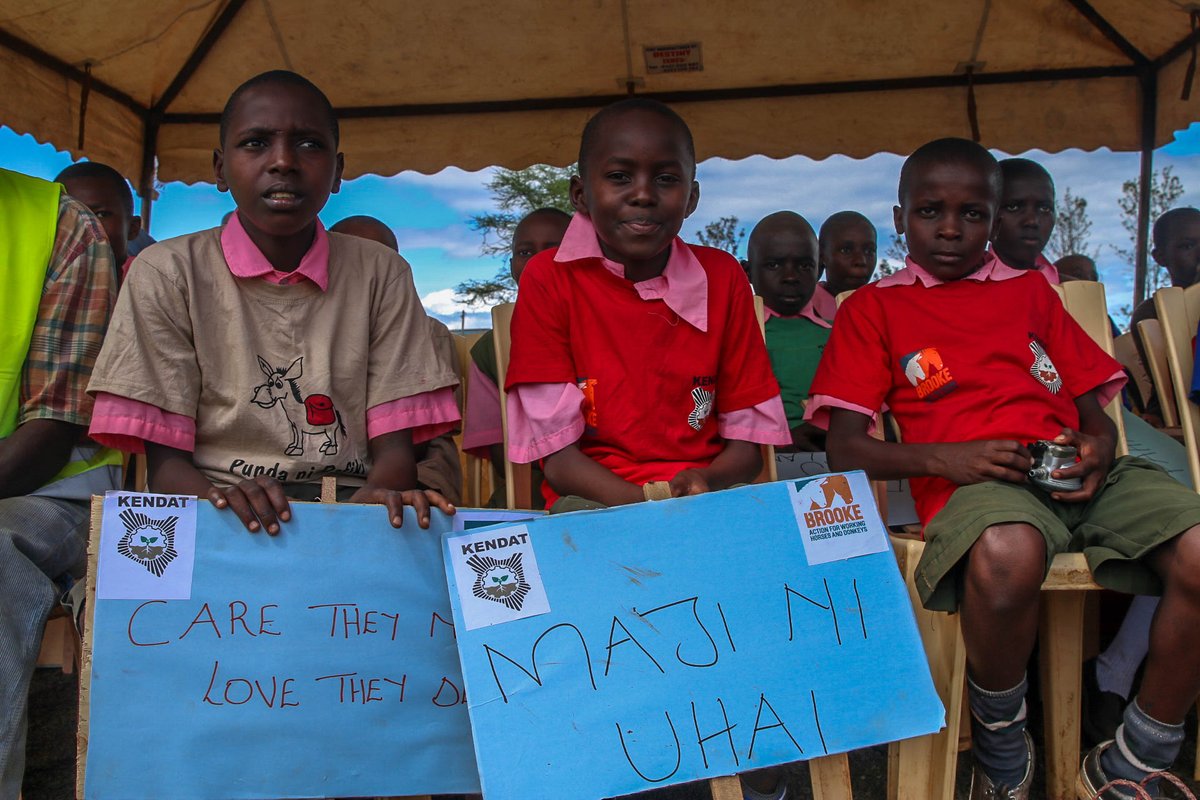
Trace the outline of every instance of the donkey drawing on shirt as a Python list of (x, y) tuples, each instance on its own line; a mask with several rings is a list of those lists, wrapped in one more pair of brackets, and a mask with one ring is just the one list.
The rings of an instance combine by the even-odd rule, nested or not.
[(267, 380), (255, 388), (251, 403), (263, 408), (270, 408), (278, 404), (282, 409), (290, 428), (292, 440), (284, 453), (289, 456), (303, 456), (305, 435), (326, 437), (320, 447), (320, 452), (325, 455), (336, 455), (338, 451), (338, 433), (345, 437), (346, 433), (341, 416), (334, 406), (330, 397), (322, 394), (302, 395), (298, 381), (302, 374), (303, 356), (296, 358), (288, 368), (273, 368), (263, 357), (257, 356), (259, 366)]

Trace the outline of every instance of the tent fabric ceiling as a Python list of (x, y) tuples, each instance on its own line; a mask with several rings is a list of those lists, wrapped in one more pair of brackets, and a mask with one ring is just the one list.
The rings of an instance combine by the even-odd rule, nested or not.
[[(870, 155), (881, 151), (904, 152), (937, 135), (971, 136), (966, 67), (970, 69), (978, 133), (983, 144), (1011, 152), (1070, 148), (1136, 150), (1143, 146), (1142, 87), (1148, 87), (1156, 104), (1154, 144), (1161, 144), (1200, 116), (1200, 85), (1187, 101), (1180, 99), (1195, 41), (1191, 4), (1172, 0), (835, 0), (711, 2), (656, 0), (448, 0), (434, 4), (392, 0), (106, 0), (70, 4), (55, 0), (0, 0), (0, 123), (141, 177), (147, 154), (157, 154), (159, 181), (210, 181), (217, 117), (229, 93), (243, 80), (266, 69), (292, 68), (314, 80), (341, 111), (347, 177), (412, 170), (431, 173), (450, 165), (467, 168), (573, 162), (583, 122), (597, 107), (630, 91), (670, 100), (693, 126), (699, 157)], [(644, 48), (699, 43), (702, 70), (649, 73)], [(81, 100), (87, 98), (80, 145)]]

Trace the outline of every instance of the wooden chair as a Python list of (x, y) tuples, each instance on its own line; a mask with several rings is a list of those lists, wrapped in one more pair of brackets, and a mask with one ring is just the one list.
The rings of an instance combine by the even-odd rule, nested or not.
[(1153, 384), (1147, 368), (1141, 358), (1134, 340), (1134, 333), (1130, 332), (1113, 338), (1113, 354), (1130, 375), (1132, 380), (1132, 390), (1135, 396), (1137, 406), (1144, 411), (1153, 390)]
[(1137, 326), (1137, 334), (1140, 339), (1147, 358), (1147, 368), (1152, 379), (1155, 397), (1157, 398), (1165, 432), (1179, 439), (1182, 434), (1176, 397), (1168, 363), (1166, 343), (1159, 318), (1140, 321)]
[[(1160, 290), (1155, 296), (1155, 306), (1165, 341), (1164, 349), (1175, 403), (1182, 430), (1182, 436), (1194, 489), (1200, 492), (1200, 451), (1197, 437), (1200, 430), (1200, 409), (1190, 398), (1194, 363), (1193, 354), (1195, 337), (1200, 323), (1200, 285), (1183, 289), (1174, 287)], [(1200, 742), (1198, 740), (1193, 778), (1200, 782)]]
[[(491, 477), (487, 459), (482, 459), (465, 452), (462, 447), (462, 431), (454, 438), (459, 450), (463, 476), (462, 501), (463, 507), (480, 507), (485, 505), (491, 493)], [(470, 350), (483, 334), (479, 332), (472, 333), (454, 333), (453, 335), (461, 384), (460, 389), (461, 404), (465, 412), (467, 406), (471, 365)]]
[[(1154, 360), (1159, 360), (1159, 356), (1165, 361), (1171, 399), (1176, 410), (1194, 488), (1200, 492), (1200, 409), (1189, 397), (1193, 376), (1193, 344), (1200, 321), (1200, 285), (1185, 289), (1173, 287), (1159, 290), (1154, 297), (1158, 320), (1140, 323), (1144, 326), (1149, 322), (1157, 322), (1160, 327), (1165, 346), (1160, 348)], [(1165, 413), (1166, 404), (1164, 394), (1160, 392), (1160, 401)]]
[[(810, 777), (814, 800), (852, 800), (853, 794), (847, 754), (837, 754), (809, 760)], [(504, 437), (506, 445), (509, 437), (506, 399), (503, 377), (507, 371), (511, 342), (511, 322), (515, 303), (497, 305), (492, 310), (493, 327), (497, 358)], [(531, 470), (529, 464), (515, 464), (506, 460), (507, 507), (511, 509), (526, 508), (517, 499), (531, 497)], [(740, 778), (733, 775), (714, 778), (709, 781), (712, 800), (743, 800)], [(763, 445), (764, 467), (755, 483), (775, 480), (774, 447)], [(764, 323), (761, 298), (756, 298), (756, 312), (762, 332)]]

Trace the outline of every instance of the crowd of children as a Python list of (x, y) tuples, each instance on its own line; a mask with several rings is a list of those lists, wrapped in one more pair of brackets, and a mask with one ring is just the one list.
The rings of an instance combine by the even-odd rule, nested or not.
[[(238, 206), (220, 227), (159, 243), (128, 260), (126, 245), (140, 233), (128, 183), (104, 164), (77, 163), (56, 178), (94, 217), (52, 185), (0, 171), (0, 226), (24, 224), (0, 273), (26, 291), (25, 311), (10, 324), (28, 346), (0, 349), (0, 603), (27, 611), (20, 631), (0, 630), (0, 800), (16, 797), (23, 763), (24, 701), (38, 634), (62, 576), (78, 575), (86, 520), (84, 494), (54, 490), (81, 478), (111, 477), (109, 447), (147, 455), (150, 490), (195, 495), (237, 515), (249, 531), (278, 535), (291, 517), (289, 499), (311, 498), (321, 477), (333, 474), (346, 501), (381, 504), (396, 528), (409, 504), (426, 527), (431, 506), (452, 514), (463, 483), (453, 436), (463, 420), (463, 447), (503, 469), (503, 459), (539, 465), (538, 498), (553, 513), (693, 495), (754, 481), (765, 447), (826, 452), (834, 470), (863, 469), (874, 479), (910, 478), (927, 545), (915, 579), (926, 607), (959, 612), (966, 646), (975, 767), (970, 798), (1028, 798), (1036, 759), (1026, 721), (1026, 669), (1037, 631), (1039, 587), (1056, 552), (1083, 551), (1098, 583), (1147, 598), (1126, 621), (1134, 654), (1099, 659), (1090, 680), (1124, 707), (1079, 769), (1079, 797), (1129, 798), (1111, 779), (1155, 783), (1180, 752), (1183, 716), (1200, 695), (1200, 651), (1190, 641), (1200, 619), (1200, 497), (1146, 460), (1114, 456), (1116, 433), (1102, 407), (1121, 390), (1125, 373), (1070, 319), (1050, 284), (1096, 278), (1095, 264), (1078, 255), (1052, 263), (1043, 255), (1054, 225), (1054, 184), (1046, 169), (1029, 159), (996, 160), (975, 142), (944, 138), (921, 147), (903, 163), (893, 221), (909, 250), (903, 269), (874, 282), (877, 232), (865, 215), (841, 210), (815, 227), (793, 210), (769, 214), (752, 229), (743, 265), (725, 251), (683, 243), (678, 233), (699, 202), (695, 150), (686, 121), (662, 103), (634, 97), (599, 110), (583, 130), (570, 196), (575, 214), (540, 208), (523, 218), (513, 234), (511, 269), (518, 286), (508, 373), (499, 375), (490, 334), (473, 346), (468, 375), (460, 375), (451, 332), (424, 313), (392, 230), (378, 219), (351, 216), (326, 230), (317, 216), (340, 183), (343, 166), (336, 116), (321, 90), (295, 73), (274, 71), (249, 79), (228, 99), (214, 156), (215, 182)], [(1200, 261), (1200, 210), (1178, 208), (1155, 222), (1153, 254), (1177, 286), (1195, 283)], [(1074, 446), (1080, 460), (1054, 477), (1081, 479), (1077, 490), (1043, 489), (1026, 478), (1036, 439)], [(787, 796), (783, 773), (769, 769), (742, 777), (748, 800)], [(871, 436), (884, 408), (895, 418), (900, 437)], [(507, 444), (501, 425), (500, 386), (507, 395)], [(1146, 655), (1137, 692), (1129, 669)], [(109, 321), (118, 274), (125, 276)], [(79, 354), (62, 365), (54, 352)]]

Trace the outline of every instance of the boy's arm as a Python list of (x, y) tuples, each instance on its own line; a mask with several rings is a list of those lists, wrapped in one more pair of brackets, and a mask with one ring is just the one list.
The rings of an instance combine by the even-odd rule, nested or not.
[(195, 466), (191, 452), (146, 441), (145, 446), (148, 469), (148, 481), (151, 491), (158, 493), (191, 495), (207, 499), (218, 509), (231, 508), (250, 532), (265, 530), (273, 536), (279, 532), (279, 522), (291, 520), (290, 507), (281, 484), (273, 478), (261, 477), (246, 480), (224, 489), (217, 488)]
[(722, 450), (707, 467), (681, 470), (670, 482), (673, 497), (687, 496), (724, 489), (753, 481), (762, 469), (761, 446), (752, 442), (737, 440), (727, 440)]
[(604, 466), (582, 453), (576, 444), (571, 444), (544, 458), (543, 467), (544, 476), (555, 492), (562, 496), (574, 495), (612, 506), (639, 502), (645, 499), (642, 487), (621, 478)]
[(991, 480), (1005, 480), (1016, 483), (1025, 483), (1027, 470), (1032, 466), (1032, 458), (1023, 444), (1012, 440), (989, 440), (948, 443), (910, 444), (882, 442), (868, 434), (870, 417), (855, 411), (841, 408), (831, 408), (827, 441), (829, 467), (835, 471), (863, 469), (872, 480), (890, 480), (914, 477), (940, 477), (959, 485), (966, 485)]
[(1071, 467), (1054, 471), (1051, 477), (1060, 478), (1078, 477), (1082, 479), (1082, 488), (1073, 492), (1055, 492), (1051, 495), (1054, 499), (1065, 502), (1085, 502), (1091, 499), (1105, 479), (1115, 457), (1116, 433), (1115, 425), (1101, 407), (1095, 389), (1076, 398), (1075, 403), (1080, 419), (1080, 431), (1075, 431), (1066, 427), (1054, 442), (1076, 447), (1080, 461)]
[(0, 441), (0, 499), (24, 495), (39, 488), (56, 475), (69, 460), (72, 449), (85, 432), (85, 427), (54, 419), (34, 419), (19, 426), (6, 438)]

